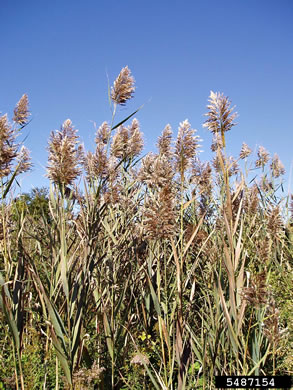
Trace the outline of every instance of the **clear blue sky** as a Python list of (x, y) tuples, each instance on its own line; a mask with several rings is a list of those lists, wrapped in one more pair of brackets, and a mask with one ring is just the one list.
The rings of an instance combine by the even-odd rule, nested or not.
[(128, 65), (136, 80), (136, 96), (126, 107), (119, 111), (118, 121), (145, 102), (144, 108), (137, 114), (146, 142), (146, 151), (153, 150), (158, 136), (166, 124), (170, 123), (176, 135), (179, 122), (187, 118), (204, 141), (201, 159), (208, 160), (211, 156), (210, 149), (211, 135), (202, 125), (210, 90), (222, 92), (230, 97), (239, 114), (238, 123), (227, 135), (228, 151), (237, 157), (243, 141), (253, 148), (262, 145), (272, 153), (277, 152), (287, 171), (286, 178), (288, 183), (293, 145), (293, 0), (287, 0), (167, 0), (148, 1), (120, 0), (50, 0), (0, 0), (0, 39), (1, 45), (0, 86), (0, 111), (12, 117), (14, 106), (23, 93), (28, 93), (33, 120), (23, 134), (29, 134), (25, 144), (31, 151), (34, 167), (33, 173), (23, 175), (21, 181), (23, 191), (28, 191), (34, 186), (48, 185), (48, 180), (43, 177), (47, 160), (47, 141), (51, 130), (59, 129), (64, 119), (71, 119), (87, 149), (93, 149), (95, 130), (91, 121), (95, 121), (98, 125), (111, 117), (107, 97), (107, 72), (112, 83), (123, 66)]

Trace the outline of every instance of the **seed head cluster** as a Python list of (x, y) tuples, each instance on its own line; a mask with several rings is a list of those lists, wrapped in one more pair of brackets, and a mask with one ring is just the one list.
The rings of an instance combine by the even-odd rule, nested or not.
[(260, 185), (259, 185), (261, 189), (264, 193), (271, 193), (274, 188), (274, 187), (273, 183), (271, 179), (266, 176), (268, 175), (263, 175), (261, 176)]
[(96, 148), (94, 153), (90, 152), (87, 153), (84, 160), (84, 167), (86, 172), (87, 180), (102, 178), (106, 177), (108, 173), (108, 164), (107, 151), (106, 147), (108, 143), (110, 136), (111, 132), (110, 131), (110, 127), (107, 122), (103, 122), (101, 126), (97, 129), (95, 140)]
[(15, 173), (17, 175), (27, 171), (31, 168), (32, 164), (31, 165), (30, 159), (29, 152), (27, 148), (23, 146), (19, 149), (20, 145), (15, 142), (16, 138), (19, 133), (9, 122), (6, 114), (0, 117), (0, 176), (1, 178), (9, 176), (13, 171), (13, 163), (16, 162)]
[(210, 194), (211, 194), (212, 188), (212, 168), (209, 162), (205, 163), (203, 163), (198, 159), (194, 161), (192, 172), (192, 180), (197, 186), (198, 184), (201, 193)]
[(215, 133), (213, 137), (212, 143), (211, 145), (211, 149), (214, 153), (215, 152), (219, 149), (220, 150), (222, 150), (224, 146), (223, 141), (221, 134), (217, 133)]
[(89, 152), (86, 155), (84, 162), (84, 167), (86, 172), (87, 178), (88, 182), (89, 181), (94, 178), (96, 179), (104, 177), (107, 175), (107, 157), (105, 149), (99, 145), (96, 148), (95, 153)]
[(250, 215), (252, 216), (256, 214), (259, 207), (259, 199), (258, 194), (259, 196), (259, 191), (258, 187), (255, 183), (252, 187), (246, 189), (245, 194), (243, 206), (245, 213)]
[(84, 157), (82, 145), (78, 145), (78, 141), (77, 130), (75, 130), (70, 119), (67, 119), (63, 124), (60, 131), (52, 132), (49, 141), (48, 152), (49, 150), (47, 173), (47, 177), (56, 184), (71, 185), (81, 172), (80, 164), (82, 163)]
[(164, 129), (161, 136), (158, 139), (157, 146), (160, 155), (164, 155), (169, 159), (171, 158), (173, 154), (171, 149), (172, 137), (172, 130), (170, 125), (168, 123)]
[(208, 128), (214, 134), (218, 133), (222, 134), (230, 130), (236, 124), (234, 121), (237, 116), (237, 113), (233, 113), (234, 107), (231, 107), (231, 103), (227, 97), (222, 94), (211, 91), (209, 99), (209, 103), (210, 103), (207, 107), (209, 111), (204, 115), (208, 117), (203, 126)]
[(269, 211), (268, 216), (268, 221), (267, 225), (269, 233), (273, 239), (277, 237), (278, 237), (284, 233), (284, 224), (280, 213), (280, 209), (279, 206), (275, 206)]
[(266, 234), (265, 237), (260, 238), (256, 243), (256, 248), (259, 258), (260, 260), (261, 258), (262, 263), (265, 263), (269, 261), (271, 255), (272, 247), (272, 241), (269, 234)]
[(139, 155), (143, 148), (143, 139), (142, 134), (140, 130), (139, 123), (137, 119), (133, 119), (132, 124), (128, 127), (121, 125), (118, 129), (116, 133), (113, 137), (111, 145), (111, 154), (115, 157), (119, 159), (133, 158)]
[(113, 204), (119, 203), (121, 196), (122, 185), (119, 181), (120, 177), (120, 166), (119, 162), (117, 158), (113, 156), (110, 156), (107, 162), (107, 181), (105, 184), (104, 192), (103, 195), (105, 203)]
[(239, 157), (242, 159), (244, 159), (248, 157), (252, 152), (252, 151), (245, 142), (243, 142)]
[(251, 286), (243, 289), (243, 298), (249, 302), (251, 304), (256, 307), (258, 307), (267, 303), (268, 297), (267, 285), (266, 280), (266, 272), (261, 272), (253, 277), (251, 281)]
[(148, 153), (142, 161), (142, 166), (139, 172), (138, 176), (140, 181), (146, 184), (151, 188), (155, 188), (159, 187), (161, 188), (171, 183), (175, 173), (172, 165), (165, 155), (155, 155), (152, 153)]
[(121, 105), (125, 105), (126, 101), (132, 98), (133, 94), (135, 90), (134, 84), (135, 80), (134, 79), (131, 75), (131, 72), (127, 65), (121, 71), (117, 78), (114, 82), (114, 85), (111, 90), (111, 98), (114, 103)]
[(8, 121), (7, 114), (0, 117), (0, 177), (4, 177), (9, 175), (11, 173), (13, 161), (17, 155), (17, 146), (15, 142), (16, 135), (14, 130)]
[(276, 155), (275, 153), (270, 166), (273, 177), (277, 178), (285, 173), (285, 169), (284, 166), (280, 160), (277, 154)]
[(32, 166), (29, 150), (23, 145), (22, 145), (17, 157), (18, 162), (18, 166), (17, 173), (18, 174), (26, 172), (30, 170)]
[[(228, 154), (225, 145), (225, 133), (235, 125), (230, 101), (221, 94), (211, 92), (208, 117), (205, 125), (212, 132), (213, 162), (202, 162), (199, 155), (200, 139), (188, 120), (181, 122), (174, 140), (169, 123), (163, 130), (157, 141), (157, 152), (138, 159), (143, 149), (143, 137), (138, 120), (130, 115), (116, 125), (116, 108), (130, 99), (134, 90), (134, 80), (126, 66), (116, 80), (111, 92), (112, 120), (101, 124), (95, 133), (92, 151), (85, 153), (70, 118), (63, 123), (60, 130), (52, 132), (49, 139), (47, 177), (54, 183), (49, 192), (40, 192), (9, 199), (10, 188), (16, 175), (31, 169), (29, 150), (14, 141), (28, 119), (28, 100), (25, 94), (15, 109), (13, 122), (9, 123), (6, 115), (0, 117), (0, 162), (2, 211), (0, 215), (0, 257), (4, 283), (12, 294), (2, 294), (5, 300), (3, 308), (11, 308), (18, 281), (26, 292), (33, 281), (35, 294), (23, 295), (19, 311), (28, 315), (24, 323), (25, 341), (21, 346), (26, 354), (30, 340), (38, 340), (41, 347), (55, 337), (62, 322), (62, 334), (67, 334), (57, 357), (64, 357), (62, 365), (70, 386), (86, 390), (104, 383), (119, 388), (135, 379), (135, 383), (151, 383), (147, 375), (154, 371), (159, 383), (168, 382), (170, 367), (178, 387), (190, 373), (190, 384), (195, 383), (198, 370), (189, 373), (188, 364), (198, 360), (191, 341), (200, 345), (218, 340), (218, 348), (205, 348), (205, 360), (213, 365), (202, 368), (201, 374), (207, 379), (207, 387), (213, 387), (208, 374), (218, 369), (232, 375), (239, 365), (249, 372), (256, 367), (257, 362), (263, 362), (261, 369), (273, 372), (275, 361), (287, 370), (280, 346), (275, 347), (281, 336), (283, 324), (289, 327), (287, 297), (291, 291), (290, 269), (293, 219), (287, 213), (289, 198), (284, 207), (278, 196), (278, 179), (284, 172), (284, 167), (276, 154), (272, 159), (263, 147), (259, 148), (256, 166), (261, 168), (259, 182), (246, 160), (252, 151), (244, 142), (237, 160)], [(126, 345), (130, 334), (131, 346), (122, 350), (115, 348), (115, 360), (123, 368), (119, 371), (111, 363), (111, 344), (104, 342), (120, 330), (121, 345)], [(40, 324), (50, 320), (49, 334), (29, 332), (35, 317)], [(100, 356), (85, 368), (80, 353), (86, 342), (88, 356)], [(253, 348), (255, 339), (262, 341), (259, 355), (255, 361)], [(82, 191), (76, 182), (83, 170), (87, 174)], [(55, 355), (49, 354), (48, 364), (54, 364)], [(245, 166), (244, 172), (239, 172), (238, 163)], [(179, 340), (178, 348), (173, 349), (174, 339)], [(24, 364), (24, 384), (26, 380), (27, 368)], [(291, 194), (291, 210), (293, 214), (293, 198)], [(56, 291), (53, 297), (45, 292)], [(9, 344), (4, 355), (11, 350)], [(60, 376), (62, 386), (66, 380)], [(38, 309), (43, 302), (43, 311)], [(70, 348), (73, 340), (76, 347)]]
[(106, 145), (110, 136), (111, 132), (111, 130), (109, 125), (106, 121), (102, 123), (102, 124), (98, 129), (96, 133), (95, 143), (98, 144), (96, 145), (102, 144)]
[(19, 101), (16, 106), (14, 110), (14, 114), (13, 121), (18, 124), (22, 126), (26, 124), (30, 115), (28, 108), (29, 104), (28, 97), (26, 94), (24, 94)]
[(188, 120), (184, 120), (186, 121), (181, 122), (178, 130), (178, 134), (175, 146), (174, 159), (175, 157), (175, 168), (176, 172), (179, 172), (182, 176), (186, 170), (191, 166), (193, 158), (197, 155), (197, 150), (200, 146), (199, 142), (200, 138), (197, 134), (195, 136), (196, 130), (192, 129), (190, 124)]
[(268, 162), (270, 158), (269, 152), (262, 146), (259, 146), (258, 153), (257, 152), (258, 158), (255, 163), (255, 166), (258, 167), (264, 167)]
[(143, 219), (144, 223), (144, 231), (147, 238), (152, 239), (159, 239), (170, 238), (176, 231), (176, 220), (177, 215), (175, 202), (174, 197), (172, 190), (169, 186), (165, 186), (153, 197), (149, 197), (144, 207)]

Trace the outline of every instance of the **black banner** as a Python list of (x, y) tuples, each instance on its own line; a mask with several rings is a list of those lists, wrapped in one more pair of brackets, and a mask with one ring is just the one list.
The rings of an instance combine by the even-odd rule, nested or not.
[(255, 389), (259, 388), (264, 389), (271, 389), (275, 388), (284, 389), (290, 389), (292, 384), (291, 376), (215, 376), (216, 382), (215, 384), (216, 388), (229, 388), (233, 389), (244, 388)]

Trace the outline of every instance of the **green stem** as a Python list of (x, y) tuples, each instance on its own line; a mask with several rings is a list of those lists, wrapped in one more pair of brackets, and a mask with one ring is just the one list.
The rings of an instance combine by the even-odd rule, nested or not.
[(112, 344), (112, 348), (113, 354), (112, 352), (111, 371), (111, 376), (112, 390), (114, 390), (115, 386), (115, 356), (114, 358), (115, 350), (115, 321), (114, 314), (115, 296), (114, 292), (115, 282), (115, 266), (113, 262), (113, 280), (111, 298), (111, 332)]
[(18, 377), (17, 369), (17, 365), (15, 353), (15, 349), (14, 342), (12, 346), (13, 348), (13, 354), (14, 364), (15, 378), (16, 390), (19, 390)]
[(21, 389), (24, 390), (25, 390), (24, 383), (23, 373), (21, 359), (21, 353), (18, 349), (18, 355), (19, 367), (20, 375)]
[(56, 369), (55, 367), (56, 371), (56, 376), (55, 374), (56, 379), (56, 383), (55, 390), (59, 390), (59, 376), (58, 363), (58, 359), (56, 355)]

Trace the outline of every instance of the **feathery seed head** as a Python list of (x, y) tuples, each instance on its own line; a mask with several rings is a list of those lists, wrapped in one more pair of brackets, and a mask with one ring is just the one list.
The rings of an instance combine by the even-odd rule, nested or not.
[(171, 126), (168, 124), (167, 124), (163, 131), (161, 136), (158, 139), (157, 146), (159, 150), (159, 154), (161, 155), (165, 155), (167, 158), (171, 158), (172, 156), (171, 146), (172, 138), (172, 133)]
[(211, 150), (214, 152), (218, 150), (218, 147), (220, 150), (224, 148), (223, 141), (221, 134), (217, 133), (215, 133), (213, 137), (213, 140), (211, 146)]
[(271, 255), (272, 247), (272, 242), (268, 234), (266, 234), (265, 239), (258, 240), (257, 244), (257, 248), (256, 248), (260, 259), (265, 263), (269, 261)]
[(153, 174), (153, 182), (152, 184), (162, 187), (168, 185), (170, 186), (172, 181), (174, 177), (174, 172), (172, 164), (169, 161), (165, 155), (161, 155), (163, 156), (159, 156), (154, 160), (153, 169), (154, 169)]
[(270, 158), (270, 156), (267, 150), (262, 146), (260, 146), (257, 153), (259, 158), (256, 160), (255, 165), (257, 167), (264, 167), (268, 162)]
[[(218, 154), (216, 155), (215, 156), (212, 161), (212, 165), (217, 173), (223, 172), (222, 171), (219, 155)], [(224, 160), (224, 156), (222, 152), (221, 151), (221, 155), (223, 162)]]
[(193, 158), (197, 155), (197, 150), (200, 146), (198, 142), (200, 141), (199, 136), (195, 135), (196, 130), (192, 129), (190, 123), (186, 120), (179, 124), (178, 134), (175, 147), (175, 154), (174, 152), (175, 160), (175, 167), (176, 171), (182, 175), (190, 166)]
[(89, 151), (86, 155), (84, 161), (84, 168), (86, 172), (87, 179), (88, 181), (95, 176), (94, 172), (95, 170), (95, 166), (94, 155), (93, 153)]
[(151, 188), (156, 187), (163, 187), (167, 185), (171, 186), (172, 180), (174, 176), (174, 171), (172, 166), (170, 162), (165, 155), (155, 155), (151, 152), (146, 155), (142, 161), (142, 166), (139, 172), (138, 178), (142, 182), (146, 184)]
[(268, 214), (268, 221), (267, 225), (269, 233), (270, 234), (272, 238), (283, 235), (284, 231), (284, 225), (280, 212), (279, 206), (276, 206), (271, 209)]
[(271, 192), (274, 188), (273, 182), (265, 175), (263, 175), (260, 179), (260, 183), (259, 185), (260, 189), (264, 192)]
[(199, 208), (200, 216), (204, 214), (208, 216), (211, 215), (212, 211), (209, 205), (211, 201), (212, 195), (212, 169), (209, 163), (201, 163), (199, 159), (194, 162), (192, 171), (191, 182), (195, 183), (199, 190), (200, 196)]
[(141, 133), (138, 120), (134, 118), (131, 125), (129, 129), (129, 130), (128, 153), (130, 157), (134, 157), (139, 155), (141, 152), (143, 148), (143, 140), (142, 133)]
[(145, 235), (150, 239), (161, 239), (168, 238), (173, 235), (176, 231), (176, 221), (177, 213), (175, 205), (174, 195), (170, 187), (167, 185), (161, 189), (154, 197), (147, 199), (146, 203), (145, 203), (143, 216), (144, 230)]
[(132, 158), (140, 154), (143, 148), (143, 141), (142, 134), (139, 127), (139, 123), (137, 119), (133, 119), (132, 123), (130, 127), (124, 127), (122, 124), (118, 129), (112, 140), (111, 149), (111, 155), (121, 159), (127, 158), (131, 157)]
[(223, 135), (225, 132), (230, 130), (235, 125), (234, 121), (237, 116), (237, 113), (232, 113), (235, 107), (231, 107), (231, 103), (227, 97), (220, 93), (215, 93), (211, 91), (209, 99), (209, 103), (210, 103), (207, 107), (209, 112), (204, 115), (208, 117), (203, 126), (208, 128), (213, 134), (219, 133)]
[(120, 171), (118, 159), (112, 155), (107, 161), (107, 171), (108, 169), (107, 176), (108, 180), (107, 181), (105, 190), (104, 195), (104, 199), (105, 203), (117, 204), (119, 202), (122, 188), (121, 184), (119, 182), (119, 177)]
[(61, 127), (61, 131), (62, 131), (64, 137), (68, 137), (69, 138), (73, 141), (74, 140), (76, 144), (77, 142), (78, 136), (76, 135), (77, 131), (78, 130), (75, 130), (70, 119), (66, 119), (63, 123)]
[(14, 114), (13, 121), (21, 125), (25, 125), (27, 122), (28, 118), (30, 115), (28, 108), (29, 103), (28, 98), (29, 97), (25, 94), (24, 94), (19, 101), (16, 106), (14, 110)]
[(29, 150), (24, 146), (22, 146), (18, 154), (17, 159), (19, 162), (19, 166), (17, 172), (17, 174), (23, 173), (28, 171), (31, 169), (32, 165), (31, 161), (30, 154)]
[(285, 169), (284, 166), (280, 160), (277, 154), (274, 154), (274, 156), (271, 163), (270, 167), (272, 172), (272, 176), (276, 178), (277, 178), (285, 173)]
[(4, 177), (9, 175), (11, 173), (13, 160), (17, 157), (17, 150), (18, 146), (15, 142), (16, 135), (7, 118), (7, 114), (0, 117), (0, 177)]
[(251, 304), (256, 307), (258, 307), (267, 303), (268, 297), (267, 287), (266, 280), (266, 274), (267, 273), (263, 272), (259, 274), (254, 276), (251, 281), (251, 287), (243, 288), (243, 298)]
[(153, 184), (152, 183), (154, 172), (154, 163), (156, 159), (158, 156), (151, 152), (149, 152), (142, 160), (142, 164), (141, 168), (139, 172), (139, 180), (149, 185)]
[(87, 180), (90, 181), (90, 179), (95, 178), (104, 177), (107, 175), (108, 171), (108, 162), (107, 155), (102, 143), (102, 145), (98, 143), (95, 153), (88, 152), (85, 158), (84, 162), (84, 166), (87, 176)]
[(252, 151), (248, 146), (247, 144), (243, 142), (242, 147), (240, 153), (240, 158), (243, 159), (247, 158), (252, 152)]
[(106, 121), (102, 123), (102, 124), (98, 129), (96, 133), (95, 143), (98, 144), (104, 144), (106, 145), (110, 136), (110, 128), (109, 124)]
[(73, 384), (74, 388), (83, 389), (89, 388), (93, 388), (96, 381), (100, 378), (102, 373), (105, 369), (106, 368), (102, 367), (94, 361), (93, 365), (89, 369), (83, 368), (80, 369), (73, 374)]
[(244, 203), (243, 207), (245, 211), (245, 213), (252, 215), (255, 215), (257, 212), (259, 205), (259, 200), (258, 196), (259, 192), (258, 187), (255, 183), (251, 188), (248, 188), (245, 194)]
[(135, 365), (139, 365), (143, 366), (145, 365), (149, 365), (149, 360), (147, 356), (143, 354), (139, 353), (132, 358), (132, 359), (130, 363)]
[(209, 163), (201, 163), (199, 159), (196, 159), (193, 165), (192, 174), (192, 181), (196, 183), (199, 187), (201, 191), (207, 193), (211, 193), (212, 187), (212, 169)]
[(78, 145), (78, 141), (77, 130), (75, 130), (70, 119), (67, 119), (63, 124), (60, 131), (52, 132), (50, 136), (48, 149), (49, 153), (48, 161), (49, 165), (47, 168), (47, 177), (55, 183), (58, 184), (70, 185), (80, 175), (81, 171), (79, 165), (83, 162), (84, 154), (82, 145)]
[(131, 99), (135, 90), (134, 84), (135, 80), (134, 79), (131, 75), (131, 71), (129, 70), (128, 65), (121, 70), (121, 71), (114, 83), (114, 85), (111, 90), (111, 99), (117, 104), (123, 105), (125, 104), (127, 100)]
[(128, 129), (122, 125), (120, 125), (116, 133), (113, 137), (111, 145), (111, 153), (114, 157), (122, 159), (127, 155), (128, 151), (128, 142), (129, 138)]
[(129, 133), (130, 137), (138, 131), (140, 131), (140, 127), (139, 122), (135, 117), (132, 121), (131, 125), (129, 127)]

